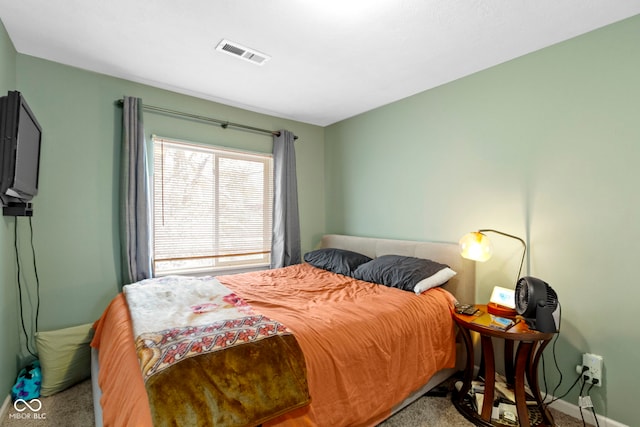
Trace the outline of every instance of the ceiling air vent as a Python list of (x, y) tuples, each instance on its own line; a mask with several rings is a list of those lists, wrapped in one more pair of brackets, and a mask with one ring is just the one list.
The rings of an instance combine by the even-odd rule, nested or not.
[(215, 49), (230, 55), (253, 63), (258, 65), (262, 65), (270, 59), (270, 56), (264, 54), (249, 48), (243, 46), (237, 43), (226, 40), (222, 40)]

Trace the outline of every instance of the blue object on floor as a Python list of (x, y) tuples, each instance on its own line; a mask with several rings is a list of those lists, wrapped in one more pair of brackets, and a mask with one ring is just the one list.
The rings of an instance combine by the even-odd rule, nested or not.
[(13, 401), (20, 399), (26, 400), (38, 398), (40, 395), (41, 384), (42, 378), (40, 364), (38, 360), (34, 360), (19, 372), (16, 383), (11, 390), (11, 396)]

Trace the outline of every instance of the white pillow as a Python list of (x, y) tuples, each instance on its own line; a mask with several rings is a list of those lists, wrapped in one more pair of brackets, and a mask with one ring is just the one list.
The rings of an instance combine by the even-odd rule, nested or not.
[(450, 279), (458, 273), (447, 267), (424, 279), (417, 283), (414, 287), (414, 291), (416, 294), (420, 294), (430, 289), (444, 284)]

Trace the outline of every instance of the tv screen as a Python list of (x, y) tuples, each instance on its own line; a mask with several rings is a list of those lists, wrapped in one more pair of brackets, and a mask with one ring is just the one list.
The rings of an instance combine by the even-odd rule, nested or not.
[(40, 150), (42, 129), (21, 93), (16, 91), (10, 91), (7, 95), (1, 98), (0, 107), (0, 137), (2, 137), (0, 148), (0, 198), (4, 206), (11, 204), (17, 205), (29, 202), (38, 192)]

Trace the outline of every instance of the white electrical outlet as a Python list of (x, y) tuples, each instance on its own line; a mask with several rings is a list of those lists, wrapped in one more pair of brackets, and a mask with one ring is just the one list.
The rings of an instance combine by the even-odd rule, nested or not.
[(589, 353), (584, 353), (583, 356), (582, 366), (587, 367), (588, 371), (583, 372), (590, 378), (586, 381), (592, 384), (595, 382), (592, 380), (597, 380), (596, 386), (602, 386), (603, 364), (603, 360), (602, 356), (597, 355)]

